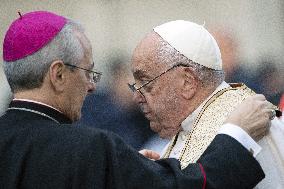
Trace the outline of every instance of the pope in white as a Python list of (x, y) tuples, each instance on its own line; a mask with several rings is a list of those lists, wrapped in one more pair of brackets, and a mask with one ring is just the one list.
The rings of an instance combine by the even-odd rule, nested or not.
[[(234, 111), (235, 107), (248, 97), (255, 93), (243, 84), (229, 84), (224, 81), (224, 72), (222, 69), (222, 61), (220, 51), (218, 45), (213, 37), (203, 26), (188, 21), (178, 20), (163, 24), (154, 28), (154, 31), (147, 35), (136, 48), (133, 54), (132, 61), (132, 67), (134, 79), (141, 78), (141, 86), (135, 89), (140, 92), (135, 94), (135, 98), (145, 115), (149, 119), (151, 129), (158, 133), (160, 137), (172, 139), (164, 150), (163, 157), (172, 157), (180, 160), (182, 167), (186, 167), (190, 163), (195, 162), (205, 150), (210, 143), (217, 134), (228, 134), (234, 138), (238, 138), (244, 147), (248, 149), (259, 162), (263, 169), (266, 175), (265, 179), (256, 186), (256, 188), (263, 189), (271, 188), (276, 189), (284, 189), (284, 124), (275, 116), (277, 107), (271, 107), (271, 127), (269, 133), (261, 140), (257, 142), (257, 138), (251, 138), (247, 133), (245, 138), (239, 139), (240, 134), (247, 132), (231, 124), (224, 124), (225, 119), (230, 112)], [(256, 133), (260, 131), (253, 131)]]

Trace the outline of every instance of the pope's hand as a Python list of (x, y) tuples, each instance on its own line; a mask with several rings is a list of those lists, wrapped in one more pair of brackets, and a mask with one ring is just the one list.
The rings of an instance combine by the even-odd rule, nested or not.
[(240, 127), (250, 135), (254, 140), (258, 141), (268, 133), (270, 127), (271, 121), (274, 115), (274, 111), (275, 107), (274, 105), (267, 101), (263, 95), (257, 94), (244, 100), (228, 117), (225, 123), (231, 123), (239, 126)]
[(144, 150), (140, 150), (139, 153), (140, 153), (147, 158), (154, 160), (158, 160), (160, 157), (160, 155), (154, 151), (146, 149), (142, 149)]

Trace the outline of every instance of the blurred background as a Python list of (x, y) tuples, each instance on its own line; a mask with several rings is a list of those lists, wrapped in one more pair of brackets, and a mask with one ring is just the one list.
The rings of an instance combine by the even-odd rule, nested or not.
[[(89, 125), (111, 130), (122, 136), (130, 144), (139, 149), (153, 134), (148, 127), (148, 123), (141, 114), (133, 102), (131, 93), (128, 89), (126, 83), (132, 80), (129, 68), (132, 52), (137, 44), (153, 27), (168, 21), (180, 19), (192, 21), (204, 25), (215, 37), (220, 46), (227, 82), (243, 82), (257, 92), (265, 94), (267, 98), (275, 104), (279, 106), (281, 97), (283, 107), (284, 73), (284, 0), (259, 0), (255, 1), (247, 0), (145, 0), (82, 0), (78, 1), (72, 0), (0, 0), (0, 20), (1, 24), (0, 31), (1, 42), (10, 23), (18, 17), (18, 10), (23, 14), (33, 10), (47, 10), (78, 20), (84, 26), (93, 46), (95, 65), (97, 69), (103, 71), (103, 80), (99, 85), (96, 93), (88, 97), (83, 108), (83, 116), (81, 122)], [(1, 61), (0, 76), (0, 114), (4, 113), (11, 98), (10, 90), (3, 72)]]

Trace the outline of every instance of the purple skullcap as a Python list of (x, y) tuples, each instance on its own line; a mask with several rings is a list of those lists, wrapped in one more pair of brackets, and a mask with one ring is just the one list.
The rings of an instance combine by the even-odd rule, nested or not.
[(50, 12), (42, 11), (34, 11), (36, 12), (31, 12), (24, 15), (14, 21), (10, 26), (5, 36), (3, 46), (3, 57), (4, 61), (15, 61), (23, 58), (27, 56), (31, 55), (39, 50), (50, 42), (61, 30), (67, 22), (67, 19), (63, 17)]

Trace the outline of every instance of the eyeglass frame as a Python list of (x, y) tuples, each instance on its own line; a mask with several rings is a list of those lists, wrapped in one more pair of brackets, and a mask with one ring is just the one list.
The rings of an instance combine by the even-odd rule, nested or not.
[[(89, 72), (90, 78), (90, 82), (93, 83), (98, 83), (100, 81), (102, 74), (102, 72), (99, 72), (91, 70), (84, 68), (74, 65), (68, 63), (64, 63), (64, 65), (79, 69)], [(92, 75), (92, 76), (90, 75), (91, 73)]]
[(135, 88), (137, 87), (135, 87), (136, 83), (130, 84), (129, 82), (128, 85), (129, 89), (133, 92), (139, 92), (145, 99), (145, 97), (141, 91), (140, 89), (141, 89), (146, 86), (150, 84), (150, 83), (154, 81), (166, 73), (175, 68), (180, 66), (189, 67), (191, 66), (187, 65), (186, 65), (182, 63), (178, 63), (171, 67), (166, 70), (153, 78), (140, 86), (140, 87)]

